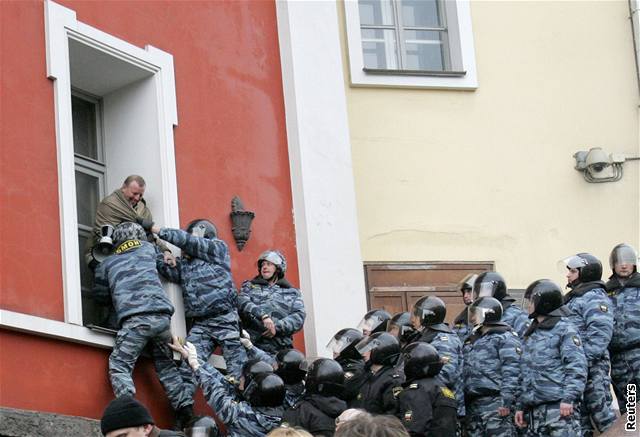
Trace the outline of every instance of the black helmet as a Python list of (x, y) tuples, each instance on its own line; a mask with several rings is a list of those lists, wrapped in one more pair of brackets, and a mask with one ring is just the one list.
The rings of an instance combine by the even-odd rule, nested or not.
[(186, 228), (186, 232), (195, 236), (204, 238), (208, 239), (212, 239), (217, 238), (217, 230), (215, 226), (211, 221), (204, 219), (195, 219), (188, 224)]
[(361, 355), (363, 355), (367, 352), (371, 352), (369, 361), (373, 364), (386, 365), (390, 365), (395, 363), (400, 353), (400, 348), (399, 341), (391, 334), (384, 332), (379, 332), (364, 338), (358, 344), (356, 348)]
[(188, 424), (184, 431), (186, 437), (216, 437), (219, 435), (217, 425), (214, 420), (214, 419), (208, 416), (204, 416), (196, 418)]
[(245, 390), (244, 395), (251, 405), (255, 407), (273, 407), (280, 406), (283, 404), (285, 393), (285, 386), (283, 381), (278, 375), (271, 373), (260, 373), (254, 378)]
[(327, 345), (326, 348), (335, 354), (335, 359), (360, 359), (362, 358), (356, 349), (356, 345), (362, 340), (363, 334), (359, 330), (351, 328), (347, 328), (341, 330), (336, 333)]
[(411, 316), (409, 312), (403, 312), (395, 314), (388, 322), (387, 332), (391, 332), (397, 329), (397, 333), (396, 336), (399, 340), (401, 344), (407, 340), (415, 331), (413, 328), (411, 321)]
[(625, 264), (630, 264), (634, 266), (633, 272), (637, 271), (638, 254), (632, 246), (622, 243), (615, 246), (612, 250), (609, 260), (611, 269), (615, 272), (616, 265)]
[(415, 342), (407, 346), (404, 351), (404, 370), (407, 381), (434, 376), (440, 372), (443, 366), (437, 351), (432, 345), (424, 342)]
[(300, 367), (302, 362), (305, 360), (305, 356), (299, 351), (295, 349), (285, 349), (278, 352), (276, 355), (277, 368), (275, 372), (277, 375), (281, 377), (285, 384), (291, 385), (299, 383), (305, 378), (305, 372)]
[(504, 278), (498, 272), (484, 272), (479, 275), (474, 283), (473, 292), (473, 296), (474, 300), (480, 297), (489, 296), (501, 301), (507, 294), (507, 287)]
[(332, 359), (326, 358), (319, 358), (311, 363), (307, 369), (307, 374), (305, 382), (305, 389), (307, 393), (314, 394), (318, 394), (326, 396), (338, 396), (344, 391), (344, 382), (345, 378), (343, 369), (337, 362)]
[(242, 375), (244, 378), (244, 385), (245, 391), (247, 387), (256, 376), (263, 373), (273, 373), (273, 367), (269, 364), (256, 358), (247, 361), (243, 366), (242, 371)]
[(468, 309), (468, 321), (474, 325), (488, 324), (500, 322), (503, 312), (502, 304), (497, 299), (490, 297), (480, 297), (471, 304)]
[(579, 253), (569, 257), (562, 261), (567, 269), (577, 269), (579, 273), (578, 279), (568, 285), (576, 285), (579, 283), (583, 283), (602, 280), (602, 264), (596, 257), (588, 253)]
[(441, 299), (435, 296), (424, 296), (415, 303), (413, 307), (413, 314), (420, 319), (421, 323), (424, 327), (443, 324), (446, 314), (446, 305)]
[(370, 335), (374, 333), (381, 332), (386, 332), (388, 322), (392, 316), (386, 311), (381, 309), (371, 310), (372, 311), (367, 312), (356, 328), (362, 330), (365, 335)]
[(478, 275), (474, 273), (471, 273), (467, 275), (459, 282), (458, 290), (463, 293), (469, 291), (467, 292), (471, 292), (476, 281), (478, 277)]
[(530, 313), (529, 318), (533, 318), (539, 315), (546, 315), (559, 308), (563, 305), (563, 296), (560, 287), (552, 281), (547, 279), (541, 279), (535, 281), (527, 287), (524, 294), (525, 304), (533, 303), (534, 311)]

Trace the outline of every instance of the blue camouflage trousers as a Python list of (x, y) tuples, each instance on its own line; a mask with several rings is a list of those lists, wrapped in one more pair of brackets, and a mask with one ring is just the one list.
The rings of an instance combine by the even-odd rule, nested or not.
[(500, 396), (489, 396), (478, 398), (466, 405), (466, 416), (467, 420), (466, 429), (468, 437), (483, 437), (487, 436), (498, 437), (511, 437), (515, 436), (515, 429), (513, 411), (507, 416), (499, 416), (498, 410), (502, 405), (502, 400)]
[(626, 412), (626, 388), (628, 384), (636, 384), (636, 389), (640, 387), (640, 347), (636, 347), (628, 350), (612, 353), (611, 358), (611, 375), (621, 414)]
[(561, 417), (559, 403), (554, 403), (550, 404), (543, 404), (532, 408), (525, 419), (528, 423), (526, 437), (575, 437), (580, 435), (580, 422), (576, 412), (569, 416)]
[[(228, 320), (226, 316), (221, 316), (194, 320), (194, 323), (189, 332), (186, 340), (194, 345), (198, 353), (198, 357), (205, 361), (209, 359), (217, 346), (221, 346), (228, 373), (238, 381), (241, 375), (244, 363), (248, 360), (245, 349), (240, 342), (240, 338), (239, 325), (237, 320)], [(196, 389), (196, 382), (193, 376), (193, 372), (186, 362), (183, 362), (180, 368), (180, 372), (184, 383), (184, 389), (188, 397), (192, 399)]]
[(152, 357), (159, 379), (165, 390), (173, 408), (177, 410), (181, 407), (192, 403), (191, 399), (185, 396), (182, 384), (182, 380), (177, 366), (173, 359), (173, 353), (167, 344), (171, 342), (170, 323), (170, 316), (166, 314), (143, 314), (129, 317), (122, 322), (122, 326), (117, 334), (114, 347), (109, 359), (109, 375), (115, 396), (128, 395), (134, 396), (136, 392), (132, 377), (132, 373), (136, 363), (144, 348), (149, 344)]
[(583, 436), (587, 437), (593, 435), (592, 421), (600, 432), (603, 432), (613, 425), (616, 419), (612, 406), (612, 399), (610, 387), (611, 383), (609, 372), (609, 360), (607, 356), (592, 363), (588, 370), (588, 376), (583, 396), (583, 400), (580, 406), (580, 421)]

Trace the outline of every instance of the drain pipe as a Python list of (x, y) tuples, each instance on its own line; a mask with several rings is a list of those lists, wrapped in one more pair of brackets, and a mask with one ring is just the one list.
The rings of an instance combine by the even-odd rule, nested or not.
[(640, 93), (640, 27), (639, 4), (638, 0), (628, 0), (629, 6), (630, 18), (633, 40), (636, 69), (639, 91)]

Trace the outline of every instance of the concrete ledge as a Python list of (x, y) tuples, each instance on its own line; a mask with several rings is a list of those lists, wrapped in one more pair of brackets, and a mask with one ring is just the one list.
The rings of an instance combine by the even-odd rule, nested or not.
[(87, 418), (32, 411), (0, 407), (0, 437), (80, 437), (101, 436), (100, 427), (100, 421)]

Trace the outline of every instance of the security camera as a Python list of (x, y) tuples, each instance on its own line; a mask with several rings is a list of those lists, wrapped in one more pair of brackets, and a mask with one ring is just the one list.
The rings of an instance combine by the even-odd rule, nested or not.
[(601, 148), (597, 147), (598, 148), (591, 148), (588, 153), (586, 157), (586, 165), (588, 170), (594, 176), (599, 173), (603, 172), (611, 163), (610, 158)]

